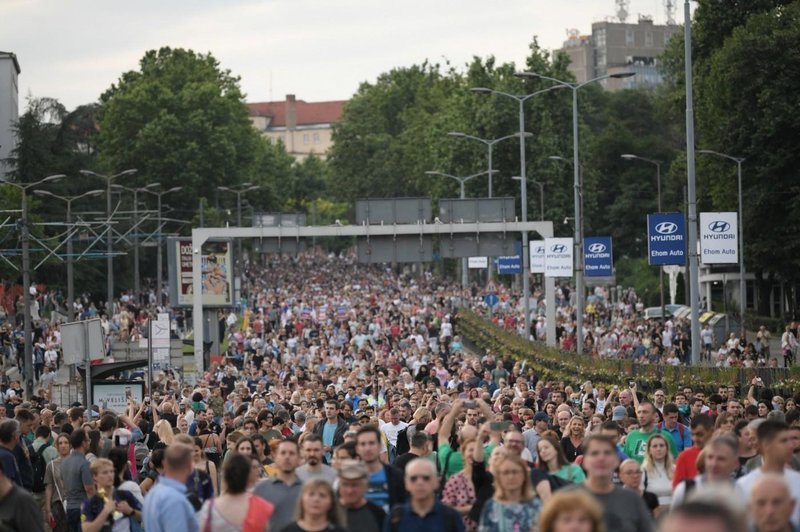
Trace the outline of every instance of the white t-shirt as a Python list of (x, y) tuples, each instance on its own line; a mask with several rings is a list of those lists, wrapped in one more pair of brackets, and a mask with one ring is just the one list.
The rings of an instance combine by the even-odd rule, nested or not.
[[(791, 517), (791, 521), (794, 526), (800, 525), (800, 473), (797, 472), (787, 467), (784, 471), (784, 477), (788, 483), (791, 494), (795, 501), (795, 508)], [(749, 501), (752, 488), (755, 482), (763, 475), (763, 470), (760, 468), (754, 470), (737, 480), (737, 485), (741, 490), (747, 500)]]
[(397, 425), (390, 423), (384, 423), (380, 426), (380, 430), (386, 435), (388, 440), (391, 445), (396, 446), (399, 432), (408, 427), (408, 424), (400, 420)]

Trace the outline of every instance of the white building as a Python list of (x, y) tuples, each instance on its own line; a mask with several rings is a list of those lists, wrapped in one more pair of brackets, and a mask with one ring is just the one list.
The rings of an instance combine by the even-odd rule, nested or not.
[(21, 71), (15, 54), (8, 52), (0, 52), (0, 177), (5, 176), (9, 169), (1, 162), (9, 157), (16, 144), (16, 137), (12, 129), (14, 124), (19, 119), (18, 94), (18, 76)]

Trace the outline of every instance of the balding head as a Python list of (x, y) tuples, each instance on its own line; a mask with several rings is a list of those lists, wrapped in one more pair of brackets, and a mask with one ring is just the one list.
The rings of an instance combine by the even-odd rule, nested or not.
[(794, 510), (796, 502), (792, 497), (788, 483), (783, 476), (775, 474), (763, 474), (753, 485), (750, 496), (749, 507), (758, 532), (776, 532), (792, 529), (787, 527)]
[(180, 482), (185, 483), (193, 468), (193, 447), (182, 443), (175, 443), (168, 446), (164, 454), (164, 464), (166, 476)]
[(405, 487), (412, 499), (419, 501), (424, 501), (434, 497), (439, 484), (435, 464), (430, 460), (423, 458), (418, 458), (413, 460), (406, 466), (405, 475)]

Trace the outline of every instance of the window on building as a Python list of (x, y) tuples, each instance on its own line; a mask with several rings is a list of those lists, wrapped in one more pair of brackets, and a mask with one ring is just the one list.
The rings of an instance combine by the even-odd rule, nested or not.
[(304, 145), (308, 145), (310, 141), (310, 139), (309, 134), (303, 134), (303, 143)]
[(630, 29), (626, 29), (626, 46), (631, 47), (635, 46), (635, 35), (634, 30)]
[(646, 30), (645, 35), (645, 46), (648, 47), (653, 47), (653, 36), (652, 32)]
[(319, 144), (321, 141), (319, 133), (314, 133), (313, 136), (313, 143), (315, 144)]

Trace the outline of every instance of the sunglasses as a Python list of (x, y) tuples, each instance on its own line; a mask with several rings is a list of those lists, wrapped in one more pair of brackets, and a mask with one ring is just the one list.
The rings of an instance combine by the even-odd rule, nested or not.
[(422, 480), (426, 482), (430, 481), (432, 477), (430, 476), (432, 475), (412, 475), (408, 477), (411, 482), (417, 482), (418, 480)]

